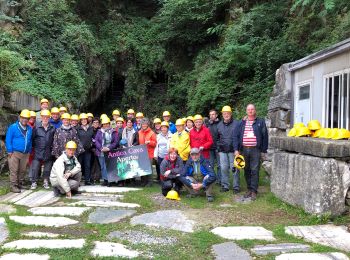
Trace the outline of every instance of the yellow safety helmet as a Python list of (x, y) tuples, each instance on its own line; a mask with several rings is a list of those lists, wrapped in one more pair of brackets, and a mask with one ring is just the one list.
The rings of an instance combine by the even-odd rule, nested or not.
[(188, 118), (185, 117), (181, 119), (186, 123), (186, 119)]
[(229, 106), (225, 106), (223, 107), (221, 112), (231, 112), (232, 114), (232, 108)]
[(30, 111), (30, 117), (36, 117), (36, 113), (34, 111)]
[(331, 132), (330, 139), (335, 139), (336, 136), (339, 129), (338, 128), (335, 128), (331, 129)]
[(82, 119), (88, 119), (88, 115), (85, 113), (81, 113), (79, 117), (80, 121)]
[(241, 155), (237, 155), (236, 157), (235, 155), (234, 162), (234, 167), (238, 169), (243, 169), (245, 166), (245, 160), (243, 156)]
[(165, 121), (163, 121), (162, 123), (161, 121), (161, 126), (165, 126), (169, 128), (169, 123)]
[(349, 131), (346, 129), (338, 129), (338, 130), (335, 136), (334, 135), (332, 139), (338, 140), (343, 139), (349, 139), (350, 137), (350, 131)]
[(77, 149), (77, 144), (73, 141), (69, 141), (67, 142), (65, 147), (67, 148), (65, 149)]
[(69, 113), (64, 113), (63, 115), (62, 113), (61, 119), (69, 119), (70, 121), (71, 117)]
[(293, 127), (288, 133), (288, 137), (295, 137), (296, 135), (296, 130), (298, 129)]
[(127, 112), (127, 114), (135, 114), (135, 111), (133, 109), (129, 109)]
[(45, 103), (49, 103), (48, 99), (44, 98), (42, 100), (41, 98), (40, 104)]
[(110, 119), (107, 117), (103, 117), (101, 120), (101, 124), (103, 125), (104, 124), (109, 124), (110, 123)]
[(124, 119), (122, 117), (118, 117), (116, 120), (116, 122), (124, 122)]
[(322, 128), (317, 130), (315, 130), (314, 133), (313, 131), (311, 136), (314, 138), (318, 138), (323, 130)]
[(112, 115), (116, 115), (120, 116), (120, 111), (118, 110), (114, 110), (112, 113)]
[(164, 111), (163, 113), (163, 117), (167, 116), (171, 116), (171, 115), (169, 111)]
[(90, 117), (94, 117), (94, 115), (93, 114), (89, 112), (88, 114), (87, 112), (87, 116)]
[(71, 114), (71, 120), (75, 120), (78, 121), (79, 120), (79, 116), (77, 114), (73, 114), (72, 116)]
[(325, 138), (327, 139), (331, 137), (331, 129), (329, 128), (324, 128), (320, 129), (320, 130), (318, 138)]
[(157, 118), (155, 118), (153, 122), (154, 124), (158, 124), (162, 122), (161, 119)]
[(177, 201), (181, 200), (179, 196), (178, 192), (172, 189), (173, 190), (170, 190), (167, 194), (166, 198), (172, 200), (177, 200)]
[(144, 116), (142, 112), (138, 112), (136, 115), (136, 118), (143, 118)]
[(177, 119), (175, 125), (183, 125), (186, 123), (182, 120), (184, 119)]
[(293, 128), (304, 127), (306, 126), (302, 123), (300, 122), (297, 123), (296, 122), (293, 126)]
[(64, 106), (60, 107), (59, 111), (63, 112), (62, 111), (68, 112), (67, 111), (66, 107), (62, 107)]
[(198, 114), (193, 117), (194, 121), (199, 120), (203, 120), (203, 117), (200, 115)]
[(101, 114), (100, 118), (102, 121), (102, 118), (109, 117), (105, 114)]
[(190, 121), (194, 122), (194, 120), (193, 116), (188, 116), (185, 121), (187, 122), (187, 120), (192, 120)]
[(60, 111), (57, 107), (53, 107), (51, 110), (51, 114), (55, 113), (59, 113)]
[(30, 112), (28, 109), (25, 109), (21, 111), (20, 116), (21, 117), (26, 118), (30, 118), (31, 117)]
[(317, 130), (321, 129), (321, 125), (319, 121), (317, 120), (313, 120), (309, 121), (307, 126), (309, 129), (314, 131)]
[(310, 136), (311, 134), (310, 128), (309, 130), (308, 128), (304, 126), (305, 127), (297, 127), (296, 130), (296, 134), (295, 136), (297, 137)]
[(40, 113), (41, 116), (50, 116), (51, 115), (49, 110), (42, 110)]

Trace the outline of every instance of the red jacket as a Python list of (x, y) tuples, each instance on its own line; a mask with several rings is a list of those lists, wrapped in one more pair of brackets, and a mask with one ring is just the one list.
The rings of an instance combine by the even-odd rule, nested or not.
[(197, 129), (193, 128), (190, 132), (190, 147), (193, 148), (198, 148), (202, 147), (204, 148), (201, 154), (204, 158), (209, 159), (210, 155), (210, 153), (209, 151), (213, 143), (212, 137), (209, 129), (203, 126), (202, 126), (200, 130), (198, 131)]
[(147, 128), (149, 129), (143, 130), (142, 129), (138, 131), (139, 137), (139, 143), (140, 145), (145, 144), (146, 141), (150, 141), (149, 145), (148, 143), (147, 146), (148, 154), (150, 159), (153, 159), (154, 157), (154, 151), (157, 144), (157, 140), (156, 135), (151, 128)]

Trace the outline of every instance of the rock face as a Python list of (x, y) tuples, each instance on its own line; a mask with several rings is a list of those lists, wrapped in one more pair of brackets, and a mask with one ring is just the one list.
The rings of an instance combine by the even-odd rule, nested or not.
[(350, 142), (347, 140), (342, 140), (320, 139), (316, 138), (290, 137), (285, 136), (283, 137), (272, 136), (269, 143), (271, 147), (286, 151), (301, 153), (325, 158), (343, 158), (350, 157)]
[(329, 213), (332, 215), (340, 215), (346, 210), (345, 203), (345, 199), (346, 193), (350, 185), (350, 174), (349, 167), (346, 163), (332, 159), (304, 155), (285, 152), (278, 152), (273, 155), (272, 165), (271, 186), (271, 190), (276, 196), (289, 203), (296, 206), (300, 206), (310, 213), (319, 214)]

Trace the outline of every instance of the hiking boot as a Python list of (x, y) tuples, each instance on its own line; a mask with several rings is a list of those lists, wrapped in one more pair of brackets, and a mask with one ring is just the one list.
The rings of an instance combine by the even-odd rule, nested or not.
[(61, 195), (61, 194), (58, 188), (57, 187), (53, 187), (54, 197), (60, 197)]
[(251, 200), (253, 201), (257, 199), (257, 193), (253, 192), (251, 194)]
[(228, 192), (230, 190), (227, 188), (222, 187), (220, 190), (220, 192)]
[(87, 181), (85, 183), (86, 186), (91, 186), (93, 184), (91, 182)]
[(46, 190), (50, 189), (50, 187), (47, 179), (44, 179), (43, 185), (44, 189), (48, 189)]
[(246, 198), (250, 198), (252, 194), (252, 192), (251, 191), (247, 191), (243, 197)]
[(35, 190), (37, 187), (37, 183), (35, 182), (34, 181), (31, 185), (30, 189), (33, 190)]
[(21, 190), (17, 187), (19, 186), (13, 185), (10, 187), (10, 191), (14, 193), (21, 193)]
[(233, 192), (235, 194), (239, 194), (240, 192), (240, 190), (234, 189)]
[(214, 201), (214, 197), (212, 196), (207, 196), (207, 201), (209, 202), (213, 202)]

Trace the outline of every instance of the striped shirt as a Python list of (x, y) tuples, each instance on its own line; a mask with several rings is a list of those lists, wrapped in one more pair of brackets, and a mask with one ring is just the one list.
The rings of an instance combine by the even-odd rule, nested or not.
[(254, 121), (251, 121), (247, 119), (245, 124), (245, 128), (243, 136), (243, 146), (255, 147), (257, 144), (256, 136), (254, 134), (253, 128), (252, 126)]

